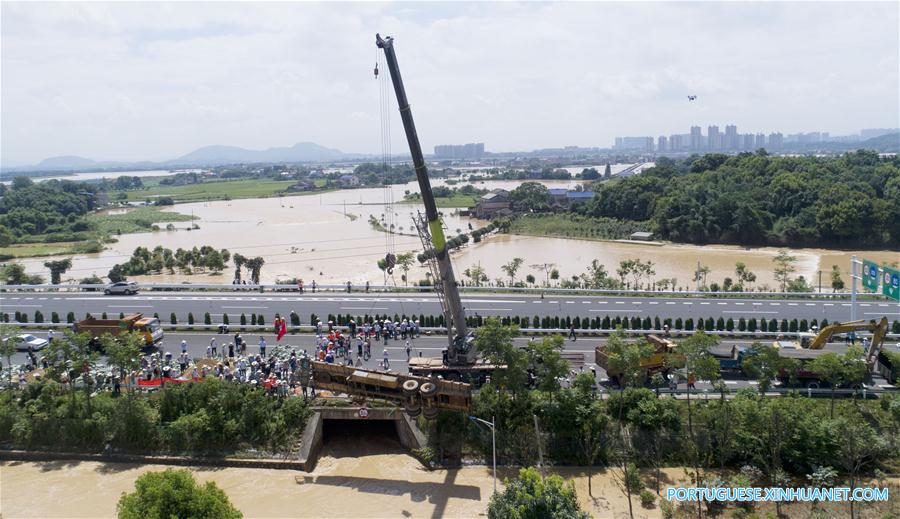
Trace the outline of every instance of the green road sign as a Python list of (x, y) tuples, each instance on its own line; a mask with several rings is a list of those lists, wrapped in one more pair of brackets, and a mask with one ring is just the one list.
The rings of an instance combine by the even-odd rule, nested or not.
[(882, 282), (882, 293), (886, 296), (895, 300), (900, 301), (900, 271), (887, 267), (883, 267)]
[(865, 288), (871, 291), (877, 291), (879, 278), (878, 273), (878, 265), (874, 262), (867, 260), (863, 260), (862, 285)]

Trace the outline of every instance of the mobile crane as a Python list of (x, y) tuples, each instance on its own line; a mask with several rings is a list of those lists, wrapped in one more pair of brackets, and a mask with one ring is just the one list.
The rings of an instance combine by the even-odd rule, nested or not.
[(480, 382), (494, 370), (500, 368), (478, 359), (473, 335), (468, 328), (441, 222), (428, 175), (427, 168), (402, 80), (394, 48), (393, 37), (383, 37), (376, 33), (376, 45), (384, 52), (398, 104), (425, 210), (424, 216), (419, 214), (414, 220), (424, 247), (435, 284), (448, 332), (448, 347), (440, 359), (430, 358), (412, 358), (409, 362), (410, 374), (424, 376), (440, 376), (447, 380)]

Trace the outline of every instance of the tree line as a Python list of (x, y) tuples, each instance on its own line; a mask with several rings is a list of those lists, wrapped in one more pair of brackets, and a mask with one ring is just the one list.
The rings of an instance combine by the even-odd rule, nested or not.
[[(839, 477), (854, 487), (863, 475), (892, 467), (900, 452), (900, 398), (890, 394), (875, 402), (861, 400), (825, 401), (793, 395), (771, 399), (761, 395), (785, 365), (772, 346), (754, 345), (759, 351), (747, 369), (759, 382), (758, 389), (747, 388), (725, 398), (731, 392), (721, 380), (717, 362), (708, 351), (716, 344), (713, 337), (699, 334), (679, 342), (671, 368), (691, 370), (699, 379), (712, 381), (722, 397), (705, 400), (680, 400), (658, 394), (644, 385), (659, 386), (660, 380), (648, 380), (639, 360), (648, 346), (644, 341), (629, 342), (618, 336), (610, 337), (611, 363), (622, 369), (625, 389), (599, 399), (591, 373), (578, 373), (568, 388), (558, 382), (569, 370), (561, 358), (562, 342), (551, 337), (519, 349), (512, 343), (517, 329), (490, 320), (478, 333), (478, 346), (489, 362), (507, 364), (511, 369), (496, 373), (473, 397), (473, 415), (495, 421), (498, 463), (534, 467), (541, 452), (545, 464), (578, 465), (588, 468), (588, 482), (594, 467), (604, 468), (628, 499), (630, 513), (632, 499), (653, 504), (663, 487), (662, 466), (685, 466), (694, 486), (806, 486), (811, 479), (823, 486), (833, 485)], [(472, 454), (489, 461), (492, 454), (491, 435), (476, 427), (462, 414), (447, 412), (429, 426), (432, 458), (451, 463)], [(834, 383), (860, 377), (856, 351), (843, 354), (825, 354), (811, 367), (834, 373)], [(723, 503), (686, 503), (684, 512), (697, 515), (722, 513)], [(656, 474), (650, 481), (640, 476), (640, 469)], [(671, 506), (660, 498), (660, 507)], [(746, 513), (754, 506), (745, 502)]]
[(590, 202), (573, 205), (573, 211), (583, 215), (649, 222), (653, 230), (664, 239), (697, 244), (722, 243), (749, 245), (829, 246), (842, 247), (897, 247), (900, 242), (900, 160), (896, 157), (881, 157), (875, 152), (861, 150), (835, 157), (773, 157), (763, 151), (732, 156), (721, 154), (694, 155), (682, 161), (659, 157), (655, 166), (638, 175), (599, 183), (594, 188), (598, 194)]

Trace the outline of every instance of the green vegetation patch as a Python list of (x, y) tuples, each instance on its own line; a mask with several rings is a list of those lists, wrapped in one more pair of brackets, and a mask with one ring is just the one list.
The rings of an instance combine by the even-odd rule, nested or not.
[(190, 221), (192, 216), (175, 212), (164, 212), (160, 208), (150, 207), (139, 207), (120, 214), (97, 213), (88, 215), (85, 219), (102, 235), (132, 233), (150, 231), (154, 224), (165, 222)]
[(595, 240), (622, 239), (629, 237), (633, 232), (648, 230), (648, 224), (643, 222), (618, 220), (614, 218), (596, 217), (588, 217), (572, 214), (529, 214), (513, 219), (510, 223), (508, 232), (515, 234), (538, 236), (561, 237)]
[(185, 202), (245, 198), (260, 198), (273, 196), (297, 182), (290, 180), (283, 181), (256, 179), (243, 179), (230, 181), (213, 181), (196, 184), (173, 186), (158, 185), (150, 189), (135, 190), (127, 192), (128, 200), (152, 200), (162, 197), (171, 197), (177, 202)]

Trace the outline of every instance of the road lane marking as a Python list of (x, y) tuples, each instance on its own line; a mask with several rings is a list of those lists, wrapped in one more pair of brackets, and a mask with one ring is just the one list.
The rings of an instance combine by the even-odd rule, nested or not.
[(763, 303), (755, 302), (751, 304), (754, 306), (761, 306), (762, 304)]
[(769, 302), (770, 306), (780, 306), (780, 303), (774, 302)]
[(625, 302), (623, 301), (615, 301), (615, 304), (625, 304)]
[(512, 311), (512, 309), (510, 308), (466, 308), (466, 310), (471, 311)]
[(726, 302), (718, 302), (717, 305), (728, 305), (728, 303)]
[(700, 305), (710, 305), (710, 303), (708, 302), (700, 302)]
[(728, 314), (777, 314), (780, 312), (772, 311), (752, 311), (738, 310), (732, 311), (726, 310), (721, 313)]
[(265, 306), (223, 306), (220, 308), (239, 309), (244, 309), (242, 308), (251, 309), (266, 309), (269, 307)]
[(798, 303), (787, 303), (788, 306), (798, 306)]
[(735, 302), (734, 304), (738, 306), (742, 306), (745, 304), (742, 302)]
[(574, 301), (565, 301), (566, 304), (573, 304), (576, 302)]
[(684, 302), (681, 304), (686, 305), (691, 305), (694, 303), (690, 302)]
[(105, 305), (109, 308), (153, 308), (153, 306), (149, 305)]
[[(614, 310), (611, 312), (618, 313), (642, 313), (642, 310), (636, 310), (622, 309), (620, 310)], [(606, 310), (596, 309), (590, 309), (589, 312), (603, 312)]]
[(343, 310), (388, 310), (388, 308), (386, 307), (339, 307)]

